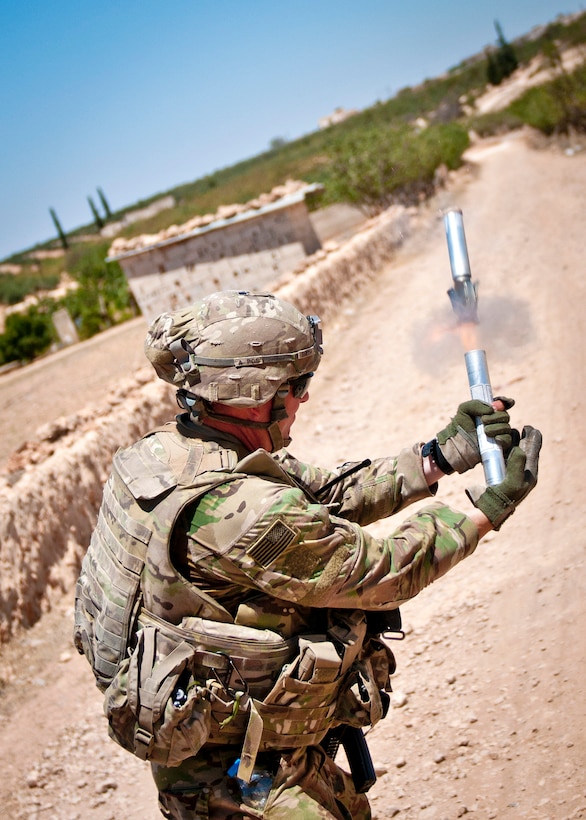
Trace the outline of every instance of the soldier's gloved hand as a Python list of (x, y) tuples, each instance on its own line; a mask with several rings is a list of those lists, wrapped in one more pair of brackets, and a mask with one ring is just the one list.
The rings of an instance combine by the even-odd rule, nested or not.
[(472, 502), (491, 522), (494, 529), (498, 530), (504, 521), (514, 512), (516, 508), (535, 486), (538, 478), (538, 464), (540, 451), (542, 444), (542, 435), (540, 431), (530, 426), (525, 426), (518, 446), (513, 446), (510, 451), (506, 460), (506, 471), (504, 480), (500, 484), (491, 486), (466, 488), (466, 493)]
[[(499, 401), (504, 405), (504, 410), (498, 410), (481, 400), (473, 399), (460, 404), (455, 415), (447, 426), (436, 435), (440, 457), (437, 465), (446, 473), (456, 472), (463, 473), (477, 465), (481, 460), (476, 430), (476, 417), (480, 418), (484, 426), (486, 435), (497, 440), (506, 454), (513, 443), (508, 411), (515, 404), (513, 399), (498, 396), (493, 401)], [(446, 464), (441, 463), (442, 458)]]

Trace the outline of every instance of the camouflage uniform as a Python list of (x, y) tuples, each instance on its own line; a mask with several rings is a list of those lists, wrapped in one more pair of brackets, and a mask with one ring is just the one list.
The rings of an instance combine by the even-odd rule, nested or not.
[[(335, 474), (300, 462), (285, 451), (270, 455), (262, 450), (247, 456), (234, 438), (235, 458), (246, 456), (251, 473), (214, 488), (185, 511), (175, 530), (174, 559), (188, 578), (236, 617), (236, 622), (272, 629), (285, 637), (316, 631), (326, 610), (386, 610), (406, 601), (473, 551), (477, 542), (477, 527), (464, 515), (440, 503), (431, 503), (403, 522), (388, 538), (375, 539), (363, 527), (432, 494), (423, 476), (419, 445), (401, 452), (397, 457), (378, 460), (337, 484), (318, 501), (319, 491)], [(239, 747), (206, 746), (198, 755), (173, 768), (154, 765), (154, 776), (161, 793), (161, 803), (170, 817), (249, 817), (279, 818), (295, 807), (295, 817), (369, 818), (367, 798), (356, 794), (349, 777), (315, 746), (297, 749), (283, 758), (280, 766), (274, 757), (272, 769), (277, 772), (273, 789), (263, 813), (239, 807), (238, 783), (225, 772), (239, 755)], [(181, 427), (196, 438), (209, 439), (211, 430), (182, 418)], [(388, 689), (389, 664), (379, 656), (380, 670), (376, 677), (380, 687)], [(351, 721), (350, 714), (341, 715), (341, 706), (336, 717)]]
[[(346, 725), (359, 729), (373, 725), (384, 716), (395, 659), (380, 638), (381, 616), (397, 608), (476, 549), (478, 529), (467, 516), (435, 501), (417, 511), (385, 538), (374, 538), (364, 527), (432, 494), (422, 470), (420, 443), (394, 457), (378, 459), (333, 483), (339, 474), (301, 463), (285, 451), (279, 424), (290, 388), (318, 366), (321, 353), (319, 322), (273, 297), (229, 292), (216, 294), (188, 309), (160, 316), (148, 332), (146, 352), (160, 377), (180, 387), (178, 397), (187, 414), (115, 455), (98, 520), (77, 586), (75, 642), (90, 662), (104, 696), (111, 735), (126, 748), (152, 763), (164, 815), (179, 818), (286, 817), (369, 818), (368, 800), (319, 745), (330, 729)], [(225, 404), (253, 408), (272, 400), (271, 419), (264, 425), (274, 450), (249, 452), (239, 440), (198, 422)], [(268, 784), (271, 792), (261, 801), (252, 792)]]
[[(190, 510), (183, 524), (189, 533), (186, 557), (197, 585), (225, 604), (241, 601), (243, 588), (304, 607), (355, 608), (366, 610), (394, 608), (407, 601), (473, 551), (477, 543), (477, 528), (467, 516), (437, 501), (419, 510), (387, 538), (375, 539), (363, 527), (398, 512), (411, 503), (432, 496), (422, 470), (419, 444), (395, 457), (376, 460), (333, 487), (317, 500), (320, 489), (334, 477), (334, 473), (301, 463), (285, 451), (270, 455), (260, 451), (252, 455), (257, 473), (213, 489), (200, 500), (192, 516)], [(277, 544), (271, 548), (271, 533), (278, 521), (285, 530)], [(210, 432), (192, 425), (193, 432), (209, 438)]]
[(257, 800), (253, 797), (243, 802), (242, 785), (236, 778), (227, 776), (226, 772), (234, 758), (234, 752), (228, 753), (217, 750), (204, 751), (175, 768), (164, 768), (153, 764), (153, 775), (159, 791), (159, 805), (165, 817), (183, 820), (234, 820), (238, 818), (264, 818), (268, 820), (321, 820), (368, 820), (371, 816), (368, 800), (365, 795), (356, 793), (350, 776), (334, 763), (319, 746), (309, 746), (278, 756), (267, 754), (258, 758), (258, 768), (271, 774), (276, 770), (268, 796)]

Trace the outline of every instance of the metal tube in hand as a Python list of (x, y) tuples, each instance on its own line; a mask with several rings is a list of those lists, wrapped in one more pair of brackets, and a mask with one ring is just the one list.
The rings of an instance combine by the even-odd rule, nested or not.
[[(499, 484), (505, 479), (505, 461), (501, 447), (495, 439), (487, 437), (482, 422), (477, 418), (477, 434), (480, 452), (487, 485), (494, 485)], [(465, 353), (465, 357), (468, 379), (472, 398), (480, 400), (492, 405), (493, 399), (485, 351), (481, 350), (472, 350)]]

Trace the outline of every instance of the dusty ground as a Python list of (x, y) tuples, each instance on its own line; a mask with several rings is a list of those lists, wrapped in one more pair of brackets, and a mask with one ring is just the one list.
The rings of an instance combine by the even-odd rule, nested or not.
[[(325, 465), (392, 451), (435, 434), (467, 393), (462, 351), (445, 291), (450, 285), (448, 260), (439, 209), (452, 205), (463, 209), (474, 278), (480, 280), (479, 346), (487, 350), (494, 391), (515, 397), (514, 423), (532, 423), (544, 430), (544, 445), (539, 486), (513, 518), (479, 545), (477, 553), (402, 609), (408, 637), (394, 646), (398, 660), (393, 711), (371, 734), (369, 741), (380, 777), (371, 794), (375, 818), (447, 820), (458, 817), (564, 820), (586, 817), (585, 629), (586, 599), (582, 444), (586, 433), (584, 414), (584, 217), (586, 182), (586, 152), (567, 155), (557, 149), (532, 150), (521, 136), (477, 146), (470, 153), (471, 168), (424, 212), (419, 228), (377, 280), (346, 306), (336, 325), (326, 326), (327, 353), (295, 429), (294, 453)], [(144, 765), (107, 740), (99, 696), (85, 662), (70, 648), (71, 600), (67, 599), (0, 655), (0, 803), (4, 818), (154, 819), (158, 816), (153, 788)], [(1, 459), (6, 457), (38, 423), (26, 393), (36, 395), (35, 412), (47, 419), (83, 408), (140, 359), (144, 328), (139, 320), (116, 333), (0, 380)], [(443, 480), (439, 496), (466, 510), (465, 476)], [(378, 535), (391, 531), (391, 522), (372, 527)]]

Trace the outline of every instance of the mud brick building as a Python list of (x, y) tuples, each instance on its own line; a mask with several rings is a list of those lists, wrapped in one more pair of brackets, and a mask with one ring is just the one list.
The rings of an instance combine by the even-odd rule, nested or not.
[(260, 207), (251, 207), (180, 234), (114, 254), (115, 245), (108, 259), (120, 263), (128, 279), (131, 290), (147, 321), (151, 321), (162, 312), (179, 308), (215, 291), (227, 289), (266, 290), (284, 274), (293, 270), (301, 260), (320, 249), (320, 242), (310, 220), (306, 199), (319, 194), (322, 186), (316, 184), (304, 186)]

